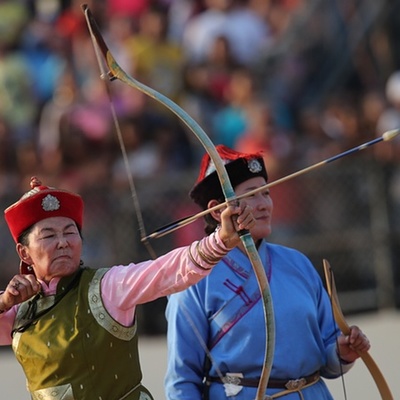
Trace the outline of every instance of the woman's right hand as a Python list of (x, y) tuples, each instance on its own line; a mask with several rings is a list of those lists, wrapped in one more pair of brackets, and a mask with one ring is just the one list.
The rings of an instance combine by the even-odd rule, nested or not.
[(10, 281), (5, 290), (0, 296), (0, 310), (5, 311), (9, 309), (15, 305), (23, 302), (27, 300), (39, 292), (41, 287), (34, 274), (24, 275), (18, 274), (13, 277)]
[(249, 230), (254, 226), (256, 222), (253, 216), (252, 212), (253, 210), (251, 206), (245, 204), (245, 202), (241, 202), (240, 206), (228, 205), (221, 213), (221, 223), (220, 238), (224, 243), (227, 248), (233, 248), (240, 244), (240, 239), (238, 231), (245, 230)]

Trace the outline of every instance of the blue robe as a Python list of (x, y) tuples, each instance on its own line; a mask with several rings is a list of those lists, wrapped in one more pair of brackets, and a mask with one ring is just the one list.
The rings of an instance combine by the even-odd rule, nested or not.
[[(201, 400), (206, 354), (202, 341), (210, 350), (213, 360), (209, 372), (210, 376), (218, 377), (220, 373), (242, 373), (245, 378), (259, 378), (263, 366), (266, 333), (263, 308), (256, 280), (248, 257), (236, 247), (215, 267), (210, 275), (195, 285), (182, 292), (169, 296), (166, 312), (168, 323), (168, 361), (165, 382), (167, 400)], [(270, 379), (296, 379), (319, 371), (323, 377), (334, 378), (351, 368), (353, 364), (341, 365), (336, 354), (336, 338), (338, 330), (333, 318), (330, 300), (318, 273), (307, 257), (298, 251), (287, 247), (267, 243), (263, 241), (258, 250), (269, 280), (274, 310), (276, 330), (276, 342)], [(210, 399), (250, 400), (255, 398), (257, 388), (245, 387), (236, 395), (227, 397), (222, 383), (212, 383), (210, 387)], [(322, 379), (318, 383), (301, 390), (305, 400), (333, 400), (325, 383)], [(299, 400), (299, 393), (292, 393), (281, 398), (289, 400)], [(268, 389), (267, 394), (271, 395), (283, 389)]]

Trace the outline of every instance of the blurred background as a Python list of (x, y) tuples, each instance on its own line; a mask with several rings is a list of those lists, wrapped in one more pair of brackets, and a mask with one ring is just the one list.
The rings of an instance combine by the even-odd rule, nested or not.
[[(114, 57), (126, 72), (175, 101), (201, 125), (215, 144), (222, 143), (244, 152), (263, 151), (271, 182), (378, 137), (388, 130), (400, 128), (400, 0), (92, 0), (87, 2)], [(115, 126), (105, 83), (102, 79), (81, 7), (82, 0), (0, 0), (0, 205), (3, 210), (29, 190), (30, 176), (36, 175), (47, 185), (79, 192), (85, 200), (84, 261), (87, 266), (100, 267), (139, 261), (151, 258), (142, 241), (132, 193)], [(349, 314), (399, 309), (400, 303), (400, 277), (398, 263), (400, 248), (400, 137), (341, 159), (270, 189), (275, 207), (271, 240), (304, 251), (321, 273), (323, 257), (329, 260), (335, 272), (337, 286), (344, 311)], [(121, 129), (121, 135), (148, 234), (161, 226), (199, 211), (189, 200), (188, 193), (195, 181), (204, 150), (191, 133), (163, 106), (129, 86), (113, 80), (108, 86)], [(13, 241), (4, 220), (0, 224), (0, 289), (6, 286), (19, 264)], [(198, 221), (150, 243), (157, 255), (203, 236), (203, 222)], [(166, 327), (164, 317), (165, 298), (141, 307), (140, 329), (144, 335), (164, 335)]]

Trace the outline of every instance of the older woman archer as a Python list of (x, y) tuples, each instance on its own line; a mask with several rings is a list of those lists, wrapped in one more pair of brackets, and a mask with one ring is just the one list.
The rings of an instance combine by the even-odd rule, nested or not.
[(137, 323), (135, 315), (136, 306), (187, 288), (207, 276), (220, 259), (241, 241), (235, 229), (248, 229), (255, 225), (250, 206), (229, 206), (222, 214), (221, 228), (214, 234), (193, 243), (189, 246), (176, 249), (154, 260), (98, 269), (83, 267), (81, 259), (82, 248), (83, 200), (78, 194), (45, 186), (36, 178), (32, 178), (30, 191), (5, 210), (5, 218), (16, 245), (16, 250), (21, 260), (20, 272), (11, 279), (4, 292), (0, 292), (0, 345), (12, 345), (14, 352), (26, 375), (28, 389), (33, 399), (59, 399), (68, 400), (89, 399), (110, 400), (114, 399), (141, 400), (152, 399), (150, 392), (140, 383), (142, 378), (137, 345)]

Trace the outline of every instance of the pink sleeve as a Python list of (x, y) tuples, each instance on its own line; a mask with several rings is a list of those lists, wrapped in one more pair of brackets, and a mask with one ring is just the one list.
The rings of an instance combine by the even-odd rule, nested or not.
[[(220, 239), (218, 231), (189, 246), (180, 248), (171, 251), (165, 255), (161, 256), (156, 259), (136, 264), (132, 263), (126, 266), (114, 266), (104, 276), (101, 285), (103, 303), (113, 318), (125, 326), (130, 326), (133, 322), (136, 305), (143, 304), (164, 296), (181, 291), (196, 283), (209, 274), (215, 264), (229, 251)], [(206, 259), (215, 260), (212, 264), (206, 263)], [(198, 247), (203, 257), (199, 256)]]
[(11, 333), (18, 306), (14, 306), (10, 310), (3, 312), (5, 313), (0, 314), (0, 345), (11, 345), (12, 342)]

